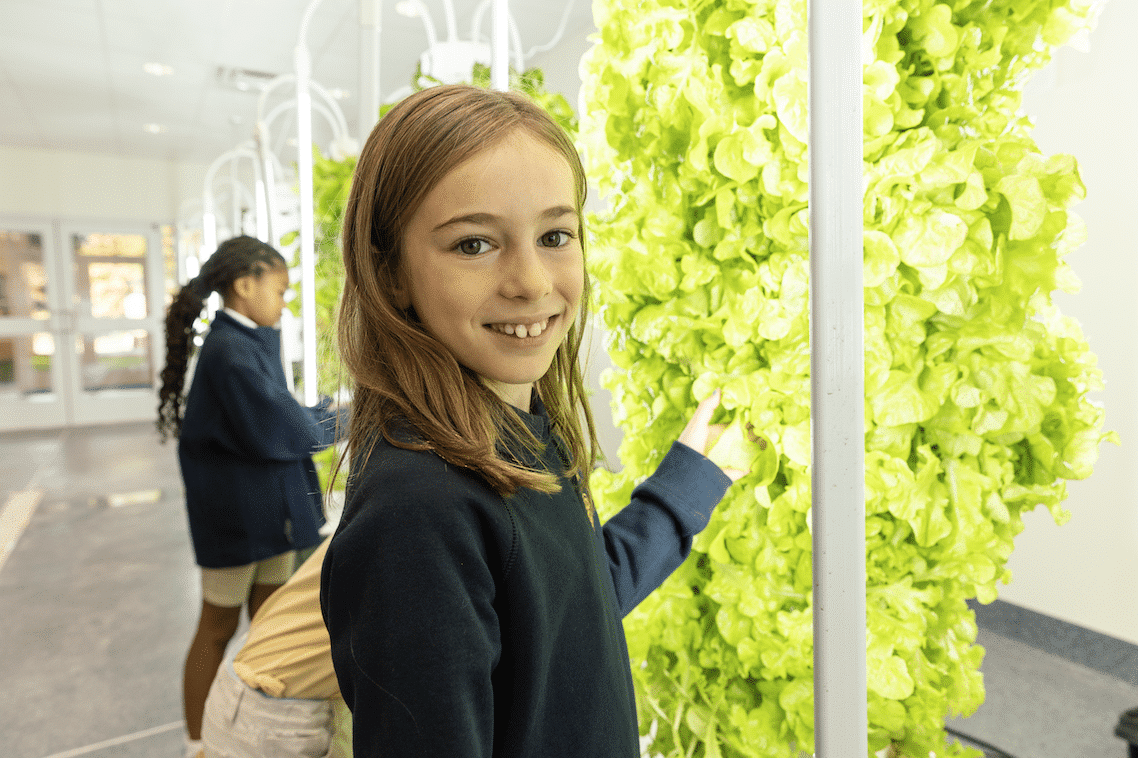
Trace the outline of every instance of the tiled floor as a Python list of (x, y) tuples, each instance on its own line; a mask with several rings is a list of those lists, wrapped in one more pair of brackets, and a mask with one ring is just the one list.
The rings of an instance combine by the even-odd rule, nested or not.
[[(160, 446), (150, 424), (139, 424), (55, 432), (0, 435), (0, 505), (39, 494), (38, 504), (10, 555), (0, 565), (0, 758), (180, 758), (182, 744), (180, 671), (200, 602), (198, 579), (187, 534), (174, 445)], [(982, 628), (980, 641), (987, 650), (984, 668), (989, 699), (976, 715), (952, 722), (953, 728), (989, 742), (1016, 758), (1125, 758), (1127, 746), (1112, 734), (1119, 712), (1138, 705), (1138, 685), (1025, 644), (1005, 625), (1001, 634)]]

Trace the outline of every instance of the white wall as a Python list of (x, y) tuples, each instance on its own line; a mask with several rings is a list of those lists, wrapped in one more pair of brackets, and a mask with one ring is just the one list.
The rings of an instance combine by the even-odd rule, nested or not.
[(183, 200), (200, 200), (206, 166), (169, 161), (160, 161), (75, 152), (17, 148), (0, 146), (0, 215), (33, 217), (47, 219), (118, 220), (175, 223)]
[(1130, 0), (1109, 0), (1089, 41), (1089, 52), (1061, 48), (1051, 67), (1037, 75), (1028, 87), (1024, 109), (1036, 120), (1035, 138), (1045, 154), (1068, 153), (1077, 157), (1088, 197), (1074, 209), (1087, 223), (1089, 242), (1067, 259), (1084, 284), (1081, 293), (1055, 297), (1060, 309), (1080, 322), (1105, 377), (1105, 390), (1091, 395), (1105, 406), (1106, 428), (1118, 431), (1123, 445), (1104, 444), (1092, 478), (1070, 483), (1067, 506), (1073, 513), (1070, 523), (1058, 528), (1042, 507), (1029, 514), (1009, 564), (1014, 576), (1011, 584), (1001, 588), (1001, 599), (1134, 643), (1138, 643), (1138, 366), (1134, 340), (1138, 334), (1138, 182), (1138, 108), (1134, 97), (1138, 58), (1132, 35), (1138, 27), (1138, 4)]

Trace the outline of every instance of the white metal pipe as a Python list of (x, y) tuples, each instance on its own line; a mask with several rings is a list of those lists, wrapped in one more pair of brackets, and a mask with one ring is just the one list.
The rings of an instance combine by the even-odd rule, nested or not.
[[(342, 133), (340, 124), (334, 113), (322, 103), (310, 99), (310, 106), (312, 111), (323, 116), (333, 132), (333, 140), (339, 139), (342, 135), (346, 137), (346, 132)], [(266, 130), (270, 130), (274, 121), (290, 109), (295, 109), (297, 101), (295, 97), (279, 103), (267, 114), (264, 120)]]
[(508, 20), (510, 35), (513, 45), (515, 68), (519, 74), (525, 71), (525, 59), (523, 53), (520, 33), (512, 14), (508, 14)]
[(810, 0), (809, 7), (810, 240), (813, 596), (816, 755), (822, 758), (864, 758), (867, 754), (866, 603), (864, 462), (864, 383), (862, 202), (863, 198), (862, 135), (861, 0)]
[(266, 123), (260, 120), (255, 127), (255, 141), (263, 175), (266, 217), (266, 242), (275, 247), (279, 247), (280, 237), (277, 221), (278, 212), (276, 192), (276, 180), (274, 168), (268, 143), (268, 132)]
[(306, 9), (301, 23), (294, 55), (297, 90), (298, 173), (300, 196), (299, 242), (300, 246), (301, 285), (303, 401), (307, 405), (315, 405), (318, 400), (316, 358), (315, 291), (315, 259), (311, 109), (310, 81), (311, 75), (311, 63), (306, 41), (308, 25), (321, 0), (312, 0)]
[(380, 104), (380, 55), (382, 24), (382, 0), (359, 0), (360, 50), (359, 75), (359, 109), (357, 121), (359, 145), (364, 144), (378, 119)]
[(263, 242), (270, 243), (269, 230), (269, 217), (265, 183), (263, 179), (259, 178), (255, 180), (254, 193), (255, 191), (256, 214), (255, 218), (256, 222), (256, 236)]
[[(253, 160), (256, 173), (257, 154), (245, 144), (220, 154), (208, 167), (203, 183), (202, 207), (203, 211), (203, 246), (211, 255), (218, 245), (217, 237), (215, 204), (212, 186), (219, 169), (228, 162), (234, 163), (240, 158), (244, 157)], [(234, 177), (232, 181), (234, 185), (240, 185)], [(235, 189), (234, 198), (238, 196)]]
[(438, 45), (439, 40), (432, 16), (424, 4), (419, 0), (412, 0), (416, 7), (419, 17), (423, 24), (425, 33), (428, 40), (428, 49), (431, 49)]
[[(239, 198), (238, 192), (233, 192), (230, 198), (230, 227), (238, 234), (243, 233), (243, 227), (241, 221)], [(236, 161), (229, 161), (229, 170), (231, 183), (235, 186), (238, 184), (238, 180), (236, 171), (237, 165)]]
[(452, 42), (458, 41), (456, 17), (452, 0), (443, 0), (446, 25), (448, 34), (447, 41)]
[(491, 61), (491, 87), (496, 90), (505, 91), (509, 89), (509, 15), (508, 0), (493, 0), (492, 8)]
[[(317, 94), (327, 107), (326, 109), (318, 102), (313, 101), (313, 107), (321, 111), (324, 116), (328, 119), (334, 133), (334, 139), (350, 136), (347, 120), (339, 104), (324, 87), (309, 77), (308, 86), (310, 93)], [(274, 78), (265, 88), (259, 97), (257, 109), (257, 120), (271, 123), (278, 111), (279, 105), (270, 113), (275, 114), (266, 118), (264, 111), (268, 94), (279, 87), (296, 81), (296, 74), (282, 74)]]

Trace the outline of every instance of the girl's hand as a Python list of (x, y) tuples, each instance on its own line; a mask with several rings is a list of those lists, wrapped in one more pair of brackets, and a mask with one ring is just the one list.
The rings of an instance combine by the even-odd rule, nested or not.
[[(711, 424), (710, 421), (719, 403), (721, 394), (719, 390), (699, 404), (695, 413), (679, 437), (678, 441), (705, 456), (725, 430), (726, 426), (721, 424)], [(734, 482), (743, 477), (748, 472), (732, 468), (722, 468), (723, 472)]]

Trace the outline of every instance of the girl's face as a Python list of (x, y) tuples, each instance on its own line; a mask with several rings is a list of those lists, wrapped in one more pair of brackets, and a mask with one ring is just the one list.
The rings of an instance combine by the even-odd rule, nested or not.
[(429, 192), (408, 223), (402, 245), (403, 286), (397, 294), (397, 306), (412, 306), (427, 331), (451, 350), (460, 363), (479, 374), (491, 390), (508, 403), (529, 412), (532, 385), (545, 374), (577, 315), (584, 285), (584, 270), (573, 174), (567, 161), (550, 146), (521, 129), (453, 169)]
[(227, 298), (225, 305), (248, 317), (260, 326), (274, 326), (280, 319), (285, 302), (284, 295), (289, 286), (289, 276), (287, 268), (283, 266), (276, 266), (261, 272), (260, 276), (249, 274), (234, 280), (231, 290), (231, 298)]

